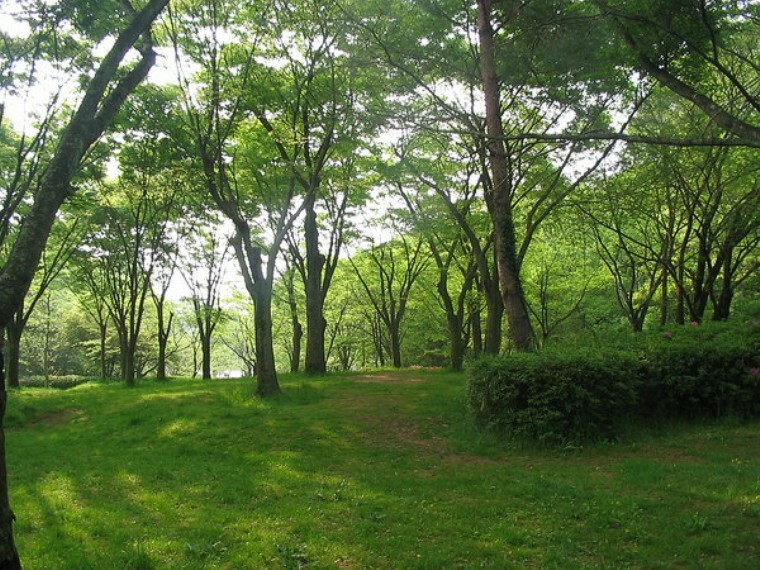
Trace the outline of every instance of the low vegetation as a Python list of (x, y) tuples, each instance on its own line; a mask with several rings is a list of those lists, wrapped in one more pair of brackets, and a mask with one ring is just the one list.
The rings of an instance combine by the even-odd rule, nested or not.
[(409, 568), (644, 567), (756, 568), (760, 559), (760, 424), (755, 420), (705, 420), (640, 431), (635, 439), (590, 447), (536, 450), (502, 442), (477, 429), (466, 407), (466, 375), (423, 370), (411, 370), (309, 378), (295, 375), (283, 377), (284, 396), (266, 401), (253, 398), (251, 380), (142, 382), (130, 390), (120, 383), (89, 383), (65, 391), (25, 388), (12, 394), (7, 419), (11, 490), (17, 514), (17, 540), (27, 569), (144, 568)]
[(617, 440), (628, 430), (647, 422), (702, 418), (719, 418), (731, 415), (745, 418), (760, 417), (760, 327), (752, 321), (747, 323), (712, 323), (667, 331), (627, 335), (618, 339), (605, 339), (605, 346), (585, 346), (581, 348), (558, 347), (538, 353), (482, 358), (472, 367), (473, 379), (468, 394), (470, 405), (480, 423), (510, 436), (552, 445)]

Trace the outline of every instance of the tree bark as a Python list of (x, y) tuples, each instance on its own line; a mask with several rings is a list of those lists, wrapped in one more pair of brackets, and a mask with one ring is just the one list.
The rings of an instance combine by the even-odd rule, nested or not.
[(273, 346), (271, 307), (272, 301), (272, 295), (271, 284), (265, 280), (255, 284), (255, 294), (254, 298), (255, 310), (254, 323), (255, 321), (257, 366), (257, 387), (256, 394), (261, 397), (267, 397), (280, 394), (281, 390), (277, 379)]
[(319, 234), (314, 203), (315, 197), (312, 192), (307, 198), (305, 210), (304, 233), (306, 252), (306, 273), (305, 277), (307, 336), (305, 364), (305, 371), (310, 374), (322, 374), (326, 373), (325, 341), (326, 321), (324, 317), (324, 308), (325, 292), (322, 286), (322, 281), (325, 258), (319, 251)]
[(20, 387), (19, 374), (20, 350), (20, 345), (25, 323), (23, 317), (23, 303), (12, 319), (5, 328), (6, 334), (7, 355), (6, 378), (6, 382), (9, 388), (16, 388)]
[(494, 243), (502, 298), (509, 325), (509, 336), (515, 348), (520, 351), (529, 351), (535, 348), (535, 337), (532, 327), (519, 274), (520, 270), (516, 252), (516, 242), (511, 200), (511, 180), (504, 141), (504, 136), (501, 117), (501, 101), (499, 84), (496, 74), (495, 58), (493, 41), (494, 31), (491, 22), (491, 0), (478, 0), (478, 22), (480, 47), (481, 70), (485, 97), (488, 157), (492, 176), (492, 216), (495, 234)]

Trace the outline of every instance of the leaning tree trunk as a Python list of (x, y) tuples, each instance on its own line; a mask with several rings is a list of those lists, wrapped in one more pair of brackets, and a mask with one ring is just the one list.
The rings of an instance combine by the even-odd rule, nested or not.
[(534, 349), (535, 339), (519, 274), (520, 267), (517, 259), (515, 231), (511, 200), (511, 182), (505, 149), (501, 115), (500, 91), (496, 71), (493, 40), (495, 34), (491, 24), (491, 0), (478, 0), (478, 22), (480, 46), (481, 69), (486, 107), (487, 144), (493, 184), (493, 201), (492, 214), (495, 236), (495, 249), (502, 298), (509, 325), (510, 339), (517, 350), (528, 351)]
[[(169, 0), (150, 0), (141, 11), (135, 14), (126, 28), (121, 32), (89, 81), (78, 107), (71, 118), (37, 188), (32, 206), (25, 216), (13, 246), (0, 273), (0, 329), (4, 328), (22, 302), (31, 283), (59, 208), (71, 191), (70, 182), (79, 168), (84, 154), (109, 125), (127, 97), (145, 77), (155, 61), (155, 55), (149, 44), (149, 30), (154, 20), (167, 4)], [(2, 426), (7, 398), (5, 383), (4, 361), (0, 355), (0, 570), (21, 568), (12, 528), (14, 517), (9, 503), (4, 430)], [(141, 37), (147, 45), (142, 46), (142, 59), (124, 75), (119, 76), (120, 65), (125, 56)]]

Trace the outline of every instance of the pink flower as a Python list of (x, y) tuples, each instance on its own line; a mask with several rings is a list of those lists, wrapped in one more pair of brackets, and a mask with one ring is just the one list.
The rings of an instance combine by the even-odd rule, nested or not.
[(751, 376), (756, 376), (760, 375), (760, 369), (756, 368), (750, 368), (749, 372)]
[(690, 323), (693, 326), (698, 326), (699, 324), (699, 322), (695, 320)]

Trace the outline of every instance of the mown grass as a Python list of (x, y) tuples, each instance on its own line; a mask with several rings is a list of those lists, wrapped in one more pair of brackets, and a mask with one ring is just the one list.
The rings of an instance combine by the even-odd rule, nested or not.
[(134, 390), (118, 385), (87, 385), (63, 392), (30, 389), (12, 394), (7, 421), (12, 503), (17, 515), (17, 540), (26, 569), (175, 568), (621, 568), (760, 568), (760, 424), (728, 423), (672, 427), (663, 433), (640, 434), (638, 442), (561, 452), (508, 447), (475, 430), (464, 407), (465, 376), (438, 372), (406, 371), (365, 376), (284, 377), (284, 397), (269, 401), (253, 400), (250, 381), (144, 381)]

